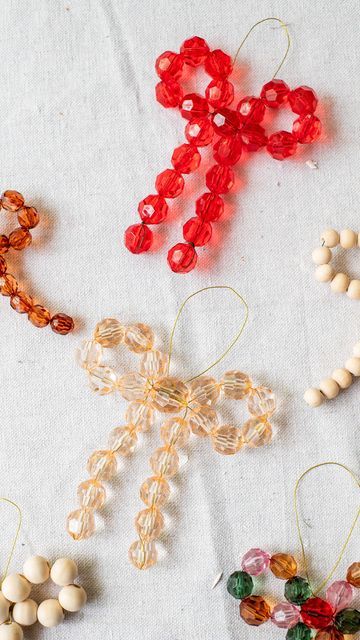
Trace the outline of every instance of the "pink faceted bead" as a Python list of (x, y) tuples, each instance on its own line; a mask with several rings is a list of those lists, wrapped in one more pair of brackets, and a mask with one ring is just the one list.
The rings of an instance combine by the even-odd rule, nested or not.
[(289, 629), (295, 626), (300, 620), (300, 612), (298, 608), (294, 605), (290, 603), (285, 602), (279, 604), (275, 606), (272, 612), (271, 617), (272, 622), (279, 628)]
[(353, 599), (353, 590), (351, 585), (346, 581), (336, 581), (329, 586), (326, 592), (326, 598), (327, 602), (331, 605), (334, 611), (337, 612), (343, 609), (348, 608), (351, 603)]
[(242, 569), (251, 575), (255, 576), (259, 575), (265, 571), (269, 567), (270, 559), (270, 554), (267, 553), (258, 548), (250, 549), (243, 557), (242, 562)]

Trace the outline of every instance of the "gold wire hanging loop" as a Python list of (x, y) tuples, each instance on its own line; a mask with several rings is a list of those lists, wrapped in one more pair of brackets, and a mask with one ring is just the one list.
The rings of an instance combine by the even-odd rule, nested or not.
[(275, 78), (282, 67), (288, 55), (290, 49), (291, 43), (291, 39), (289, 31), (287, 25), (280, 18), (274, 17), (269, 17), (261, 20), (255, 23), (249, 30), (242, 41), (233, 59), (233, 65), (235, 63), (240, 51), (248, 38), (254, 29), (261, 24), (270, 21), (275, 21), (279, 23), (285, 32), (287, 40), (287, 47), (284, 55), (272, 78), (273, 79)]
[(0, 582), (0, 588), (7, 575), (9, 568), (11, 562), (14, 554), (15, 549), (18, 539), (22, 524), (22, 513), (20, 507), (16, 503), (9, 499), (5, 497), (0, 497), (0, 502), (5, 502), (12, 506), (17, 510), (18, 516), (18, 522), (13, 540), (8, 558), (3, 575)]
[(167, 374), (169, 374), (170, 365), (173, 349), (174, 334), (180, 317), (185, 306), (192, 298), (203, 292), (216, 289), (217, 290), (224, 289), (233, 293), (241, 302), (245, 309), (245, 315), (239, 331), (219, 358), (198, 374), (185, 381), (189, 382), (203, 375), (223, 360), (235, 345), (240, 338), (246, 325), (248, 320), (249, 310), (247, 303), (244, 299), (236, 290), (229, 286), (225, 285), (214, 285), (203, 288), (189, 295), (181, 305), (175, 319), (170, 336), (169, 347), (169, 356), (167, 370)]
[[(310, 467), (300, 476), (295, 485), (294, 492), (294, 508), (298, 535), (301, 547), (303, 562), (307, 579), (310, 585), (304, 541), (301, 532), (298, 504), (298, 492), (299, 486), (304, 477), (312, 471), (321, 467), (333, 465), (341, 468), (347, 472), (353, 479), (360, 490), (360, 480), (356, 474), (343, 464), (338, 462), (329, 461), (317, 464)], [(355, 516), (347, 536), (342, 546), (338, 557), (333, 567), (327, 576), (313, 592), (315, 596), (323, 589), (333, 576), (341, 561), (360, 516), (360, 505)]]

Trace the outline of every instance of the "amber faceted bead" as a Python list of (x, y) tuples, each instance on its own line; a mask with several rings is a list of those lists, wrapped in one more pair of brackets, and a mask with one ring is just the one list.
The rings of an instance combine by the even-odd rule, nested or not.
[(50, 322), (51, 317), (49, 312), (46, 308), (41, 305), (35, 305), (29, 312), (28, 317), (31, 323), (35, 326), (39, 328), (43, 328), (47, 326)]
[(167, 501), (170, 495), (170, 487), (168, 483), (164, 478), (156, 476), (152, 476), (144, 481), (141, 487), (140, 492), (140, 498), (148, 507), (155, 506), (159, 507), (164, 505)]
[(164, 198), (156, 194), (157, 195), (149, 195), (140, 202), (138, 206), (138, 210), (140, 217), (142, 221), (148, 224), (158, 224), (162, 222), (166, 219), (168, 211), (168, 206)]
[(315, 637), (315, 640), (344, 640), (344, 636), (336, 627), (332, 626), (329, 627), (319, 631), (318, 632)]
[(243, 620), (249, 625), (254, 626), (259, 626), (269, 620), (271, 615), (271, 611), (270, 607), (266, 601), (260, 596), (249, 596), (243, 600), (240, 604), (240, 615)]
[(157, 84), (155, 88), (155, 93), (157, 101), (165, 108), (173, 108), (177, 107), (181, 104), (183, 96), (183, 92), (181, 87), (179, 83), (175, 80), (167, 77), (166, 81), (162, 81)]
[(22, 250), (29, 246), (32, 241), (32, 237), (30, 232), (26, 228), (20, 227), (10, 233), (9, 238), (9, 243), (12, 248), (16, 250)]
[(19, 210), (24, 204), (24, 197), (19, 192), (12, 190), (8, 190), (3, 193), (1, 200), (1, 206), (6, 210), (14, 212)]
[(74, 328), (74, 322), (71, 317), (67, 315), (62, 313), (58, 313), (53, 316), (50, 321), (51, 329), (56, 333), (62, 335), (66, 335), (71, 332)]
[(0, 291), (3, 296), (8, 296), (8, 297), (13, 295), (17, 292), (18, 288), (18, 284), (16, 280), (13, 275), (10, 274), (6, 274), (0, 278)]
[(144, 224), (135, 224), (128, 227), (125, 232), (124, 237), (125, 246), (131, 253), (135, 254), (139, 254), (145, 252), (149, 250), (152, 244), (153, 240), (153, 236), (152, 232), (149, 227)]
[(101, 345), (106, 348), (112, 348), (118, 346), (119, 343), (123, 341), (125, 333), (125, 329), (122, 325), (117, 319), (113, 318), (105, 318), (100, 322), (96, 325), (94, 333), (94, 340)]
[(144, 541), (150, 541), (159, 537), (164, 527), (164, 519), (160, 511), (156, 507), (152, 506), (139, 512), (135, 519), (135, 527), (140, 538)]
[(196, 202), (196, 215), (201, 219), (205, 221), (210, 222), (218, 220), (222, 215), (224, 211), (224, 202), (220, 196), (214, 193), (207, 192), (202, 195)]
[(39, 222), (40, 217), (36, 209), (37, 208), (25, 206), (18, 210), (17, 216), (20, 226), (29, 229), (36, 227)]
[(237, 453), (243, 445), (243, 441), (240, 428), (230, 425), (224, 425), (213, 430), (211, 436), (212, 445), (215, 451), (224, 455), (233, 455)]
[(82, 482), (78, 487), (77, 494), (80, 506), (86, 508), (97, 509), (95, 510), (101, 509), (105, 502), (106, 498), (106, 492), (104, 487), (98, 480), (94, 479), (90, 479)]
[(28, 313), (32, 307), (33, 302), (31, 297), (24, 292), (20, 291), (11, 296), (10, 303), (12, 308), (19, 313)]
[(204, 39), (200, 37), (196, 36), (185, 40), (181, 47), (180, 51), (187, 65), (195, 67), (201, 65), (206, 59), (210, 51), (209, 47)]
[(5, 259), (0, 256), (0, 276), (4, 276), (6, 274), (7, 268), (7, 264), (5, 260)]
[(93, 509), (87, 508), (81, 508), (70, 513), (67, 518), (66, 529), (73, 539), (77, 541), (87, 539), (94, 533), (95, 529), (95, 522), (94, 518)]
[(220, 386), (214, 378), (208, 375), (204, 375), (196, 378), (189, 383), (189, 404), (194, 402), (199, 405), (213, 405), (218, 401), (220, 393)]
[(296, 575), (297, 571), (297, 564), (294, 557), (287, 554), (279, 553), (273, 555), (270, 560), (270, 568), (273, 574), (278, 578), (284, 580), (288, 580)]
[(183, 407), (185, 407), (188, 395), (188, 390), (185, 384), (180, 380), (171, 376), (166, 376), (157, 381), (153, 388), (152, 397), (153, 406), (159, 411), (163, 413), (174, 413), (178, 411)]
[(351, 585), (357, 588), (360, 588), (360, 562), (354, 562), (348, 569), (346, 579)]
[(130, 351), (137, 353), (143, 353), (148, 351), (152, 348), (154, 341), (154, 333), (150, 327), (142, 323), (138, 323), (128, 326), (125, 330), (124, 342)]
[(7, 236), (2, 234), (1, 236), (0, 234), (0, 254), (4, 254), (8, 252), (10, 246), (8, 237)]
[(157, 560), (157, 552), (156, 547), (154, 541), (147, 542), (142, 540), (137, 540), (130, 546), (128, 554), (130, 562), (137, 568), (143, 570), (147, 569), (156, 564)]

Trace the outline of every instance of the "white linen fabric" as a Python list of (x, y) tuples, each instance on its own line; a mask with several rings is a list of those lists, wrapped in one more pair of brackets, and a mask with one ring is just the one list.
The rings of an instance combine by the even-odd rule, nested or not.
[[(1, 92), (1, 188), (16, 188), (42, 213), (32, 248), (9, 259), (15, 274), (37, 301), (75, 316), (78, 330), (68, 338), (35, 328), (2, 300), (0, 321), (1, 493), (22, 505), (24, 522), (11, 570), (20, 570), (27, 555), (38, 552), (53, 558), (68, 554), (78, 560), (90, 602), (81, 614), (68, 616), (62, 627), (41, 632), (41, 637), (67, 640), (71, 637), (143, 640), (281, 639), (287, 634), (270, 623), (256, 631), (240, 620), (236, 603), (226, 592), (226, 576), (240, 566), (240, 556), (253, 546), (300, 555), (291, 500), (295, 479), (307, 466), (326, 460), (339, 460), (358, 471), (360, 382), (316, 411), (303, 404), (303, 391), (342, 364), (359, 338), (359, 303), (335, 295), (314, 280), (311, 253), (325, 227), (359, 229), (359, 141), (360, 137), (359, 8), (357, 0), (330, 2), (263, 0), (252, 2), (201, 0), (3, 0), (0, 15)], [(103, 513), (104, 530), (87, 542), (76, 544), (64, 532), (65, 515), (76, 506), (76, 486), (87, 477), (85, 466), (89, 453), (106, 445), (108, 431), (121, 424), (125, 403), (114, 397), (98, 398), (86, 387), (85, 373), (74, 364), (74, 349), (102, 317), (116, 316), (125, 323), (144, 322), (155, 328), (159, 346), (166, 348), (172, 323), (181, 301), (194, 290), (214, 284), (229, 284), (242, 293), (250, 307), (250, 321), (239, 343), (213, 375), (235, 368), (248, 372), (257, 383), (272, 386), (280, 404), (273, 420), (277, 433), (271, 446), (225, 458), (212, 451), (209, 442), (194, 438), (187, 452), (189, 459), (173, 482), (177, 492), (165, 510), (169, 523), (163, 541), (164, 557), (155, 569), (139, 573), (127, 561), (127, 549), (135, 537), (133, 519), (141, 506), (137, 489), (149, 473), (148, 457), (159, 441), (158, 425), (134, 457), (121, 467)], [(158, 252), (134, 257), (123, 248), (123, 230), (137, 219), (137, 202), (153, 191), (156, 174), (169, 166), (172, 150), (183, 141), (184, 122), (177, 112), (163, 109), (154, 99), (154, 59), (165, 50), (178, 51), (183, 40), (195, 34), (205, 37), (210, 46), (234, 54), (245, 32), (258, 19), (277, 14), (289, 24), (292, 40), (290, 56), (280, 74), (292, 87), (307, 83), (318, 92), (325, 136), (294, 159), (279, 163), (263, 152), (242, 160), (236, 168), (238, 187), (227, 199), (227, 215), (214, 226), (215, 241), (199, 252), (199, 267), (189, 275), (173, 275), (166, 263), (166, 250), (180, 238), (183, 221), (194, 214), (194, 199), (204, 188), (204, 173), (186, 181), (185, 195), (174, 204), (169, 222), (158, 230), (162, 245)], [(337, 469), (324, 469), (306, 480), (300, 494), (304, 534), (312, 575), (321, 578), (335, 561), (357, 503), (354, 483)], [(175, 338), (173, 373), (188, 377), (216, 358), (241, 322), (243, 312), (228, 293), (208, 292), (187, 307)], [(258, 91), (270, 79), (287, 44), (281, 28), (271, 24), (257, 28), (240, 54), (236, 88), (237, 98)], [(4, 563), (15, 518), (2, 506), (1, 552)], [(349, 564), (358, 559), (359, 533), (357, 529), (335, 576), (343, 577)], [(269, 577), (256, 583), (256, 592), (281, 596), (283, 583)], [(232, 418), (240, 425), (246, 416), (245, 407), (231, 406)], [(286, 111), (275, 124), (288, 127), (295, 117)], [(225, 578), (212, 590), (212, 582), (221, 570)], [(27, 638), (39, 637), (37, 628), (25, 632)], [(359, 278), (355, 261), (346, 268)], [(305, 164), (310, 158), (318, 163), (317, 171)], [(136, 357), (125, 360), (128, 368), (137, 365)], [(121, 370), (122, 352), (116, 362)]]

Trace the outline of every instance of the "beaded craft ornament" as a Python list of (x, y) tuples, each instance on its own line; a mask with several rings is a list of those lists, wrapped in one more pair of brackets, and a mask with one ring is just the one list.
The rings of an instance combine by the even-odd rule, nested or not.
[[(224, 211), (224, 201), (222, 197), (234, 187), (235, 179), (233, 168), (239, 161), (243, 151), (254, 152), (265, 148), (274, 159), (283, 160), (295, 154), (299, 146), (315, 141), (321, 133), (321, 123), (315, 112), (318, 102), (315, 92), (307, 86), (301, 86), (292, 90), (284, 81), (275, 77), (284, 62), (290, 47), (290, 38), (286, 25), (278, 18), (268, 18), (258, 22), (251, 28), (241, 44), (234, 59), (219, 49), (211, 51), (204, 39), (196, 36), (183, 42), (179, 54), (167, 50), (157, 58), (155, 67), (160, 80), (156, 87), (156, 98), (164, 108), (177, 108), (187, 123), (185, 129), (186, 142), (175, 149), (171, 158), (172, 168), (166, 169), (157, 176), (155, 183), (156, 193), (147, 196), (137, 205), (141, 223), (131, 225), (125, 232), (125, 245), (130, 252), (137, 254), (148, 251), (153, 246), (153, 233), (148, 225), (158, 225), (166, 220), (168, 209), (167, 200), (176, 198), (182, 194), (185, 184), (183, 175), (189, 174), (197, 170), (201, 161), (199, 148), (212, 145), (214, 164), (207, 170), (205, 178), (207, 190), (195, 202), (195, 217), (190, 218), (183, 226), (183, 241), (176, 244), (168, 251), (167, 260), (172, 271), (185, 274), (195, 268), (197, 261), (196, 248), (206, 245), (212, 237), (212, 224), (220, 219)], [(259, 97), (245, 96), (234, 106), (234, 86), (228, 79), (233, 70), (234, 63), (244, 42), (256, 26), (269, 20), (277, 20), (285, 30), (288, 41), (286, 53), (272, 80), (263, 86)], [(282, 130), (268, 136), (262, 124), (270, 112), (275, 112), (282, 107), (289, 107), (296, 116), (291, 132)], [(202, 66), (211, 79), (204, 96), (195, 93), (184, 94), (181, 82), (188, 69)]]
[[(168, 416), (160, 428), (161, 445), (150, 457), (151, 476), (145, 480), (140, 489), (140, 498), (146, 507), (136, 515), (135, 526), (138, 538), (130, 547), (129, 558), (133, 565), (144, 570), (157, 562), (155, 539), (160, 537), (164, 528), (163, 508), (169, 497), (171, 489), (169, 479), (179, 471), (179, 457), (177, 449), (185, 446), (191, 434), (209, 439), (214, 450), (220, 454), (233, 455), (245, 446), (256, 447), (267, 444), (271, 440), (272, 430), (269, 420), (276, 408), (274, 393), (264, 386), (256, 387), (248, 375), (240, 371), (227, 371), (219, 382), (205, 373), (222, 360), (238, 340), (246, 324), (248, 312), (246, 303), (238, 293), (229, 287), (215, 286), (197, 292), (188, 297), (180, 308), (171, 334), (169, 356), (156, 349), (152, 330), (141, 323), (125, 327), (117, 320), (110, 318), (104, 320), (97, 325), (92, 339), (83, 342), (78, 352), (79, 363), (86, 371), (91, 388), (101, 395), (117, 391), (129, 403), (123, 425), (114, 429), (110, 434), (107, 448), (93, 453), (89, 458), (87, 468), (90, 478), (79, 485), (78, 492), (79, 508), (68, 515), (67, 522), (67, 531), (76, 540), (86, 539), (95, 532), (94, 513), (104, 505), (106, 497), (104, 482), (108, 482), (117, 472), (117, 456), (128, 456), (135, 450), (139, 433), (148, 431), (155, 423), (155, 414)], [(169, 373), (174, 333), (179, 318), (185, 305), (192, 297), (208, 289), (227, 289), (233, 292), (245, 306), (245, 318), (237, 335), (220, 358), (201, 373), (185, 382)], [(103, 349), (117, 347), (120, 343), (140, 356), (139, 371), (120, 375), (107, 365), (102, 363)], [(250, 418), (241, 427), (220, 423), (218, 413), (220, 399), (242, 400), (246, 402)]]

